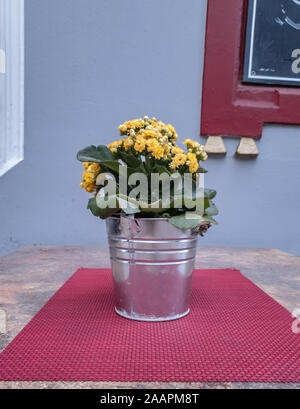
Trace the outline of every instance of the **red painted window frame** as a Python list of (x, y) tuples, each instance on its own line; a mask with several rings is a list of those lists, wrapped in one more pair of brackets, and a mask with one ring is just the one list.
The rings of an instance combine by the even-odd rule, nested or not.
[(242, 78), (247, 10), (248, 0), (208, 0), (204, 66), (202, 100), (201, 135), (227, 135), (257, 137), (261, 137), (264, 123), (300, 124), (300, 88), (296, 88), (280, 86), (253, 84), (242, 84)]

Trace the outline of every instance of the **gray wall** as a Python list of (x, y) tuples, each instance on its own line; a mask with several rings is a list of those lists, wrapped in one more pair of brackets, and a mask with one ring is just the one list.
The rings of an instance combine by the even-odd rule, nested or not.
[[(26, 38), (25, 161), (0, 178), (0, 255), (10, 252), (22, 246), (35, 244), (60, 245), (73, 245), (105, 243), (104, 223), (94, 218), (85, 208), (89, 195), (79, 188), (82, 169), (75, 156), (78, 149), (89, 144), (108, 143), (118, 135), (117, 127), (122, 121), (147, 114), (174, 124), (181, 137), (198, 138), (200, 131), (200, 113), (206, 1), (187, 0), (26, 0)], [(221, 210), (220, 225), (209, 232), (202, 243), (212, 245), (263, 247), (279, 248), (296, 254), (300, 253), (299, 231), (300, 223), (298, 215), (300, 196), (298, 189), (300, 178), (300, 135), (298, 127), (267, 126), (259, 146), (261, 154), (257, 160), (239, 160), (232, 156), (239, 140), (229, 139), (225, 141), (229, 152), (226, 158), (209, 158), (207, 184), (219, 191), (217, 203)]]

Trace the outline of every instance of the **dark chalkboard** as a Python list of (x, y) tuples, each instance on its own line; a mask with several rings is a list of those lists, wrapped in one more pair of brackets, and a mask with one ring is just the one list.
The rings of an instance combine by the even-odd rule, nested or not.
[(245, 54), (243, 81), (248, 82), (297, 86), (300, 86), (300, 0), (249, 0)]

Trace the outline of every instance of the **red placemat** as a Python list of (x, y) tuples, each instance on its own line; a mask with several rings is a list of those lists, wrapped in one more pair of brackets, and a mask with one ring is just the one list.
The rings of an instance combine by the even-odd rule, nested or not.
[(169, 381), (294, 382), (300, 382), (300, 335), (293, 334), (291, 327), (293, 319), (291, 314), (236, 270), (195, 270), (193, 282), (191, 313), (186, 317), (175, 321), (154, 323), (132, 321), (120, 317), (114, 312), (111, 271), (107, 269), (79, 269), (19, 334), (0, 356), (0, 380), (55, 381)]

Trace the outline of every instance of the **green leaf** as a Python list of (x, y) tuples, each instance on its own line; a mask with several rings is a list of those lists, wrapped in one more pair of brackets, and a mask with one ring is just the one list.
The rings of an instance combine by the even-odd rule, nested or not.
[(176, 227), (183, 230), (190, 229), (197, 227), (200, 222), (204, 220), (204, 219), (201, 215), (193, 214), (190, 213), (187, 217), (186, 213), (181, 215), (172, 217), (169, 220), (170, 223)]
[(204, 197), (204, 210), (210, 207), (211, 202), (210, 201), (207, 197)]
[[(160, 213), (169, 209), (162, 206), (162, 201), (161, 199), (154, 202), (147, 204), (140, 203), (140, 208), (142, 212), (149, 213)], [(158, 207), (150, 207), (156, 205)]]
[(135, 168), (139, 168), (143, 164), (141, 160), (133, 154), (124, 152), (120, 152), (120, 155), (122, 159), (125, 163), (131, 167)]
[(128, 178), (133, 174), (140, 171), (141, 173), (145, 173), (145, 170), (143, 169), (138, 169), (130, 167), (127, 167), (127, 174)]
[(82, 162), (93, 162), (98, 163), (114, 161), (114, 156), (110, 150), (110, 149), (105, 146), (106, 145), (101, 145), (97, 147), (92, 145), (92, 146), (87, 147), (77, 153), (77, 159)]
[(211, 200), (212, 199), (214, 199), (217, 193), (215, 190), (209, 189), (204, 189), (204, 196)]
[(213, 224), (218, 225), (218, 222), (212, 217), (206, 215), (206, 216), (203, 217), (203, 219)]
[(103, 219), (105, 219), (113, 214), (120, 209), (115, 208), (117, 209), (106, 208), (102, 209), (97, 206), (96, 200), (95, 196), (88, 201), (88, 205), (87, 208), (91, 211), (94, 216), (99, 217)]
[(169, 176), (171, 173), (168, 169), (167, 167), (160, 165), (155, 165), (152, 170), (152, 173), (156, 173), (161, 174), (167, 173)]
[(204, 174), (209, 172), (204, 168), (200, 166), (199, 167), (196, 173), (204, 173)]
[(209, 216), (202, 216), (196, 213), (189, 212), (188, 214), (186, 213), (178, 216), (174, 216), (169, 219), (170, 223), (176, 227), (180, 229), (186, 230), (187, 229), (192, 229), (198, 226), (201, 222), (206, 221), (207, 221), (214, 224), (218, 224), (215, 219)]
[(132, 214), (139, 213), (140, 211), (139, 203), (135, 200), (124, 195), (120, 194), (118, 195), (117, 196), (117, 200), (120, 208), (127, 214)]
[(97, 211), (100, 210), (97, 205), (96, 202), (95, 196), (94, 198), (89, 199), (87, 207), (87, 209), (91, 210), (91, 211), (94, 216), (100, 216), (100, 213)]
[(211, 206), (206, 209), (205, 210), (206, 215), (211, 216), (215, 216), (219, 214), (219, 212), (217, 208), (213, 202), (211, 200), (210, 205)]
[(119, 174), (119, 167), (122, 165), (117, 161), (104, 161), (106, 162), (101, 162), (101, 166), (102, 165), (113, 171), (118, 174)]
[[(138, 203), (134, 200), (124, 195), (114, 195), (109, 197), (110, 199), (115, 200), (116, 206), (115, 208), (111, 208), (107, 207), (102, 208), (98, 207), (96, 198), (90, 199), (91, 201), (90, 208), (93, 214), (102, 218), (103, 219), (107, 218), (121, 209), (124, 213), (128, 214), (132, 214), (139, 213), (140, 209)], [(107, 201), (107, 197), (98, 197), (98, 201), (105, 203)]]
[(118, 170), (119, 171), (119, 175), (123, 177), (125, 180), (125, 177), (129, 178), (132, 174), (137, 172), (137, 170), (136, 168), (132, 168), (127, 166), (120, 166)]

